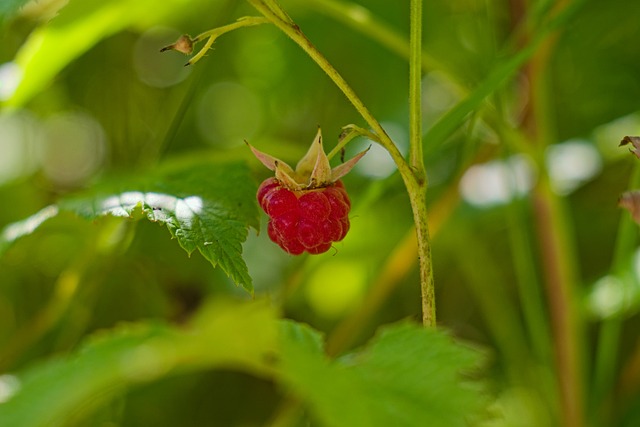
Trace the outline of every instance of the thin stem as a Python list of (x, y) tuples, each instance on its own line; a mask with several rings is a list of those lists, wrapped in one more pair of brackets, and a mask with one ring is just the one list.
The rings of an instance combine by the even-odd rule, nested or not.
[[(423, 323), (427, 326), (435, 326), (435, 296), (431, 260), (431, 252), (427, 221), (426, 194), (426, 184), (423, 173), (424, 167), (419, 165), (415, 171), (404, 158), (398, 148), (375, 118), (345, 80), (294, 23), (284, 20), (262, 0), (246, 0), (254, 7), (303, 49), (329, 77), (343, 93), (363, 118), (377, 135), (380, 143), (390, 154), (395, 163), (404, 182), (409, 196), (415, 222), (418, 241), (418, 254), (419, 260), (423, 315)], [(421, 19), (412, 18), (411, 22), (421, 26)]]
[(422, 137), (422, 114), (421, 101), (422, 90), (421, 83), (422, 75), (421, 70), (422, 40), (422, 0), (411, 0), (410, 7), (410, 42), (409, 75), (409, 124), (410, 130), (409, 134), (410, 152), (409, 162), (415, 173), (421, 179), (426, 179), (426, 174), (424, 168)]
[(277, 1), (278, 0), (262, 0), (263, 3), (281, 19), (281, 20), (290, 24), (294, 24), (293, 20), (290, 17)]
[[(565, 201), (552, 190), (549, 177), (543, 172), (534, 193), (535, 217), (537, 225), (551, 325), (554, 343), (553, 347), (555, 359), (561, 407), (562, 425), (568, 427), (580, 427), (584, 425), (583, 350), (583, 326), (578, 304), (577, 288), (578, 277), (577, 258), (571, 234), (570, 219), (567, 213)], [(533, 56), (528, 68), (531, 104), (527, 122), (527, 126), (541, 158), (546, 147), (557, 140), (553, 108), (549, 65), (561, 27), (557, 24), (572, 13), (583, 0), (574, 0), (572, 4), (563, 6), (549, 24), (547, 37)]]
[[(594, 371), (592, 393), (589, 407), (592, 412), (603, 424), (607, 421), (606, 406), (605, 413), (599, 413), (602, 409), (602, 400), (612, 389), (618, 361), (617, 357), (620, 344), (620, 337), (623, 321), (622, 315), (618, 313), (603, 320), (598, 333), (597, 350), (594, 365)], [(637, 226), (628, 213), (624, 212), (621, 217), (618, 229), (610, 273), (621, 280), (633, 280), (631, 270), (631, 258), (637, 239)], [(630, 180), (628, 188), (637, 188), (640, 184), (640, 166), (636, 165)]]
[(553, 334), (556, 364), (563, 414), (563, 425), (570, 427), (579, 427), (583, 425), (582, 400), (582, 361), (580, 356), (581, 340), (581, 331), (575, 292), (576, 284), (576, 275), (573, 250), (570, 243), (569, 230), (564, 204), (551, 189), (547, 177), (543, 177), (535, 192), (536, 215), (545, 277), (546, 292), (548, 300)]
[(364, 136), (373, 141), (380, 143), (378, 136), (367, 130), (362, 128), (355, 125), (348, 125), (343, 127), (343, 131), (339, 139), (338, 143), (330, 152), (326, 157), (330, 160), (339, 152), (345, 147), (347, 143), (359, 136)]
[(426, 194), (427, 184), (426, 173), (424, 163), (422, 137), (422, 90), (421, 86), (422, 80), (422, 0), (410, 0), (410, 44), (409, 71), (409, 105), (410, 147), (409, 162), (413, 170), (415, 180), (405, 181), (410, 197), (418, 239), (418, 243), (423, 321), (424, 326), (431, 327), (436, 325), (435, 291), (431, 257), (431, 250), (427, 217)]
[(402, 174), (411, 174), (410, 168), (397, 147), (380, 124), (371, 113), (346, 81), (322, 54), (317, 49), (304, 34), (297, 25), (283, 20), (267, 6), (263, 0), (247, 0), (250, 4), (266, 17), (271, 22), (303, 49), (329, 77), (343, 93), (363, 118), (378, 136), (380, 144), (388, 151)]
[(191, 42), (196, 43), (208, 37), (207, 41), (202, 49), (199, 50), (197, 54), (192, 57), (185, 65), (193, 65), (203, 57), (211, 47), (215, 40), (220, 36), (228, 32), (244, 27), (259, 25), (269, 23), (268, 19), (261, 17), (244, 17), (239, 19), (234, 23), (212, 29), (204, 32), (195, 37)]
[(365, 298), (357, 310), (343, 320), (332, 332), (327, 338), (326, 351), (328, 355), (335, 356), (341, 353), (350, 346), (376, 311), (380, 308), (406, 276), (415, 266), (415, 259), (413, 255), (418, 249), (415, 230), (411, 227), (402, 239), (390, 253)]

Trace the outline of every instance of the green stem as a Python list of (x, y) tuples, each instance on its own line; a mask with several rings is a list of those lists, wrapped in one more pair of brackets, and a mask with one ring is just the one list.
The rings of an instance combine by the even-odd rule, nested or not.
[(580, 352), (582, 334), (580, 316), (578, 311), (576, 291), (577, 274), (575, 264), (575, 254), (572, 248), (566, 208), (563, 201), (552, 191), (547, 177), (543, 176), (535, 194), (536, 216), (545, 276), (545, 283), (553, 334), (556, 364), (563, 415), (563, 425), (569, 427), (583, 427), (582, 386), (582, 360)]
[(192, 57), (185, 65), (193, 65), (203, 57), (211, 47), (215, 40), (220, 36), (231, 31), (244, 27), (259, 25), (269, 23), (269, 20), (262, 17), (244, 17), (239, 19), (234, 23), (212, 29), (204, 32), (195, 37), (192, 41), (196, 43), (208, 37), (208, 39), (203, 48), (199, 50), (197, 54)]
[(405, 180), (411, 203), (418, 240), (423, 324), (428, 327), (436, 325), (436, 316), (435, 292), (431, 256), (431, 251), (427, 215), (426, 196), (427, 180), (424, 162), (422, 136), (422, 45), (422, 0), (410, 0), (410, 45), (409, 68), (409, 105), (410, 147), (409, 162), (412, 168), (415, 179)]
[(373, 141), (380, 143), (378, 136), (367, 130), (359, 127), (355, 125), (348, 125), (343, 127), (343, 131), (339, 139), (338, 143), (330, 152), (326, 157), (330, 160), (339, 152), (345, 147), (347, 143), (359, 136), (364, 136)]
[[(431, 254), (426, 212), (426, 181), (424, 177), (424, 167), (419, 164), (417, 169), (412, 168), (402, 155), (398, 148), (386, 132), (349, 85), (339, 73), (303, 33), (295, 23), (281, 18), (282, 13), (276, 12), (263, 0), (246, 0), (258, 11), (303, 49), (329, 77), (342, 92), (372, 129), (377, 136), (378, 142), (389, 152), (397, 167), (406, 187), (412, 207), (418, 241), (423, 314), (423, 323), (428, 326), (435, 326), (435, 303), (433, 277), (431, 266)], [(412, 26), (421, 25), (421, 15), (418, 19), (412, 12)]]
[(274, 12), (267, 6), (263, 0), (246, 0), (255, 8), (306, 52), (311, 58), (328, 76), (352, 104), (358, 112), (378, 136), (380, 144), (388, 151), (402, 174), (410, 174), (411, 170), (397, 147), (380, 124), (371, 113), (346, 81), (304, 34), (296, 24), (284, 21)]
[[(618, 364), (618, 356), (623, 319), (619, 313), (603, 320), (598, 333), (597, 350), (594, 365), (594, 371), (593, 384), (589, 407), (591, 411), (591, 415), (598, 418), (604, 426), (607, 421), (606, 405), (603, 408), (602, 401), (612, 389)], [(624, 281), (633, 280), (631, 272), (632, 268), (631, 261), (632, 253), (636, 245), (637, 237), (637, 226), (628, 213), (624, 212), (621, 217), (618, 229), (610, 274)], [(637, 188), (640, 184), (640, 166), (636, 165), (629, 183), (629, 188)], [(601, 412), (604, 408), (605, 413)]]
[[(551, 327), (554, 342), (553, 346), (560, 398), (562, 425), (568, 427), (584, 427), (584, 396), (583, 377), (584, 371), (583, 322), (578, 301), (578, 269), (570, 218), (567, 212), (566, 201), (552, 190), (549, 178), (544, 169), (534, 193), (535, 219), (537, 223)], [(557, 141), (550, 70), (549, 65), (553, 55), (557, 38), (562, 28), (559, 23), (574, 12), (583, 0), (574, 0), (571, 4), (562, 6), (548, 26), (548, 35), (529, 63), (528, 70), (530, 85), (531, 108), (527, 123), (539, 154), (537, 159), (542, 159), (544, 151), (549, 145)]]
[(409, 124), (410, 130), (409, 134), (410, 152), (409, 160), (414, 172), (421, 179), (426, 179), (422, 148), (422, 111), (421, 104), (422, 100), (421, 96), (422, 92), (421, 82), (422, 76), (421, 70), (422, 20), (422, 0), (411, 0), (410, 7), (410, 46), (409, 69)]

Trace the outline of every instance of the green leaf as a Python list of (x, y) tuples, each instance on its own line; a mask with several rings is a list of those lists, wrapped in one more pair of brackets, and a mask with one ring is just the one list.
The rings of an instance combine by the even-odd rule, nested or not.
[(282, 376), (284, 380), (309, 406), (315, 416), (326, 426), (369, 426), (416, 426), (421, 425), (449, 427), (466, 426), (468, 419), (479, 411), (483, 403), (480, 386), (463, 378), (477, 368), (480, 358), (476, 351), (456, 343), (446, 334), (406, 323), (402, 323), (385, 329), (362, 351), (334, 362), (327, 360), (319, 349), (308, 343), (317, 341), (318, 336), (307, 330), (284, 333)]
[(234, 303), (226, 301), (209, 303), (187, 328), (172, 327), (164, 324), (122, 326), (115, 330), (95, 337), (74, 355), (47, 362), (30, 369), (14, 378), (15, 392), (8, 400), (0, 404), (0, 426), (38, 427), (70, 425), (69, 420), (79, 421), (100, 405), (107, 402), (126, 388), (179, 373), (230, 366), (243, 371), (260, 375), (269, 375), (268, 355), (272, 354), (277, 344), (277, 325), (275, 312), (265, 302)]
[(28, 0), (3, 0), (0, 4), (0, 24), (5, 20), (10, 17), (22, 6), (27, 3)]
[[(46, 87), (56, 74), (77, 57), (87, 51), (101, 40), (124, 29), (135, 26), (145, 28), (165, 21), (179, 10), (185, 9), (185, 12), (195, 13), (204, 5), (217, 8), (216, 2), (192, 1), (187, 5), (183, 0), (165, 0), (161, 2), (149, 0), (71, 0), (50, 23), (33, 31), (16, 56), (15, 61), (22, 71), (22, 77), (19, 85), (11, 98), (7, 100), (7, 105), (18, 107), (29, 101), (33, 96)], [(215, 9), (209, 13), (215, 13)]]
[(321, 334), (308, 325), (299, 323), (288, 319), (285, 319), (281, 321), (280, 333), (284, 342), (288, 342), (295, 343), (296, 346), (307, 351), (311, 354), (322, 354), (324, 351), (324, 341)]
[(166, 225), (171, 234), (185, 251), (190, 254), (197, 249), (214, 266), (219, 265), (236, 283), (253, 292), (252, 282), (242, 255), (242, 243), (246, 240), (249, 225), (258, 230), (259, 218), (254, 196), (256, 189), (247, 167), (241, 163), (198, 163), (189, 162), (176, 166), (170, 166), (139, 178), (106, 183), (85, 194), (61, 200), (57, 205), (48, 207), (26, 220), (7, 226), (0, 235), (0, 255), (19, 237), (33, 232), (41, 223), (63, 211), (71, 212), (91, 220), (108, 215), (136, 219), (143, 218)]

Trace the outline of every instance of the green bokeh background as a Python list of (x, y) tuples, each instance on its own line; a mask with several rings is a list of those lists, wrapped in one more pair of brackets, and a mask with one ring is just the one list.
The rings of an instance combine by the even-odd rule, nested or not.
[[(57, 200), (112, 177), (151, 173), (159, 164), (185, 155), (248, 162), (257, 184), (271, 174), (252, 157), (242, 140), (293, 164), (304, 153), (320, 125), (327, 149), (334, 147), (345, 124), (366, 125), (328, 77), (297, 46), (271, 26), (250, 27), (222, 36), (200, 62), (185, 69), (185, 56), (158, 51), (183, 33), (196, 34), (254, 12), (245, 2), (214, 0), (156, 2), (148, 0), (72, 0), (65, 9), (62, 1), (32, 2), (19, 9), (20, 1), (7, 2), (0, 47), (0, 92), (4, 98), (0, 118), (0, 227), (25, 218)], [(572, 141), (587, 151), (586, 160), (574, 153), (561, 159), (560, 170), (578, 175), (568, 190), (550, 168), (551, 181), (564, 208), (569, 243), (578, 275), (575, 303), (581, 313), (584, 392), (593, 426), (631, 426), (640, 424), (639, 261), (635, 226), (624, 229), (632, 249), (613, 264), (619, 224), (628, 215), (616, 207), (619, 195), (629, 187), (636, 159), (617, 145), (623, 136), (640, 134), (640, 2), (587, 0), (558, 32), (547, 63), (548, 90), (543, 115), (552, 148)], [(492, 110), (514, 128), (529, 134), (530, 82), (525, 68), (492, 95), (441, 144), (424, 141), (430, 185), (427, 198), (433, 210), (433, 255), (439, 324), (488, 353), (487, 370), (498, 412), (505, 414), (504, 426), (559, 426), (558, 397), (551, 392), (556, 376), (551, 354), (536, 355), (536, 337), (527, 329), (526, 304), (518, 290), (523, 258), (530, 291), (542, 301), (543, 328), (550, 328), (542, 261), (531, 188), (491, 203), (471, 203), (460, 189), (460, 178), (475, 165), (500, 165), (513, 155), (527, 156), (504, 141), (504, 128), (493, 127), (487, 111)], [(47, 319), (35, 339), (0, 366), (8, 372), (35, 365), (53, 355), (71, 352), (90, 333), (130, 321), (161, 319), (182, 323), (210, 296), (251, 297), (197, 253), (190, 257), (158, 225), (105, 218), (93, 223), (65, 214), (44, 224), (37, 232), (16, 242), (0, 259), (0, 347), (7, 345), (37, 316)], [(417, 265), (411, 243), (412, 219), (407, 193), (384, 153), (370, 154), (366, 168), (358, 168), (344, 179), (353, 203), (350, 235), (324, 256), (293, 257), (282, 252), (262, 233), (251, 230), (243, 251), (258, 297), (267, 296), (287, 317), (311, 324), (331, 337), (383, 288), (388, 290), (361, 323), (350, 332), (343, 351), (364, 343), (382, 323), (421, 316)], [(536, 35), (536, 12), (555, 2), (440, 0), (424, 3), (424, 53), (431, 59), (424, 72), (424, 129), (426, 133), (459, 100), (485, 80), (501, 59), (519, 51), (528, 38), (513, 39), (514, 27)], [(122, 425), (262, 425), (278, 402), (280, 390), (268, 381), (229, 369), (165, 379), (133, 390), (93, 417), (97, 426), (103, 418)], [(283, 5), (308, 37), (340, 72), (404, 151), (408, 143), (408, 60), (323, 12), (324, 1), (282, 0)], [(13, 92), (12, 60), (17, 62), (42, 31), (75, 27), (79, 29), (39, 55), (40, 62), (28, 70), (35, 79)], [(355, 2), (397, 33), (408, 39), (408, 2), (362, 0)], [(84, 270), (80, 286), (50, 319), (41, 310), (64, 291), (64, 275), (81, 264)], [(606, 344), (610, 354), (604, 363), (612, 381), (601, 388), (595, 378), (597, 354)], [(118, 247), (100, 253), (106, 230), (122, 229)], [(359, 139), (346, 148), (349, 157), (369, 143)], [(603, 327), (620, 329), (604, 341)], [(158, 419), (155, 407), (171, 407)], [(597, 165), (580, 175), (587, 160)], [(531, 174), (531, 186), (545, 172)], [(51, 40), (60, 33), (44, 33)]]

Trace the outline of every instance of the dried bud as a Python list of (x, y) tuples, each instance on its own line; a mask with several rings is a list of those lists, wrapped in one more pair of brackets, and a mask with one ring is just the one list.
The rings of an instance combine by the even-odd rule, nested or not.
[(332, 169), (328, 158), (323, 149), (321, 130), (319, 128), (316, 136), (305, 156), (300, 160), (296, 166), (295, 170), (290, 166), (284, 162), (272, 156), (262, 152), (247, 143), (251, 150), (258, 160), (271, 170), (275, 172), (275, 178), (284, 186), (291, 190), (295, 191), (306, 190), (331, 186), (341, 178), (351, 171), (355, 165), (367, 152), (368, 148), (344, 163)]
[(182, 35), (174, 44), (163, 47), (159, 52), (164, 52), (168, 50), (173, 50), (182, 53), (186, 55), (190, 55), (193, 51), (194, 41), (189, 35)]
[(640, 137), (636, 136), (625, 136), (622, 140), (619, 146), (623, 146), (628, 144), (632, 144), (633, 148), (629, 149), (636, 157), (640, 158)]
[(640, 191), (635, 190), (623, 193), (618, 202), (618, 206), (627, 209), (631, 214), (634, 221), (640, 224)]

